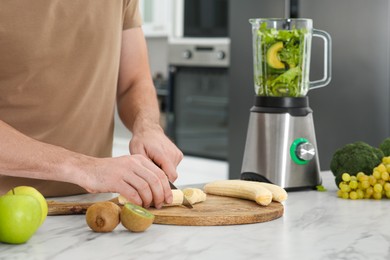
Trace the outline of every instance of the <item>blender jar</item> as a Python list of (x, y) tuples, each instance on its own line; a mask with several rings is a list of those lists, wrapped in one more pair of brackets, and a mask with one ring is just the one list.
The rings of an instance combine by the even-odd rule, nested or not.
[[(256, 94), (260, 96), (285, 97), (304, 97), (310, 89), (321, 87), (326, 85), (330, 82), (331, 60), (331, 39), (329, 34), (324, 31), (312, 29), (312, 19), (283, 19), (279, 18), (271, 19), (259, 19), (249, 19), (249, 21), (252, 25), (254, 73), (254, 85)], [(321, 80), (313, 81), (309, 81), (311, 45), (312, 36), (321, 37), (324, 41), (324, 76)]]

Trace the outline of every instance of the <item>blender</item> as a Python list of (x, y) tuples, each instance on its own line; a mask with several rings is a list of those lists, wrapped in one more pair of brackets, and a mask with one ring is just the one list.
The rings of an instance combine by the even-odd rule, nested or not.
[[(313, 188), (321, 184), (320, 169), (312, 111), (309, 105), (307, 94), (309, 90), (325, 86), (331, 81), (331, 37), (327, 32), (314, 29), (312, 19), (249, 19), (252, 26), (255, 100), (254, 105), (251, 109), (241, 172), (241, 179), (246, 180), (270, 182), (289, 190)], [(320, 37), (324, 42), (324, 72), (322, 80), (310, 81), (309, 77), (311, 46), (312, 37)]]

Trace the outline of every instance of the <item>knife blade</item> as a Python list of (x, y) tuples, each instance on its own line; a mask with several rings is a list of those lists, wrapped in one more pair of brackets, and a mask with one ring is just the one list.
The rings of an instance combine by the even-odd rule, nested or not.
[[(183, 205), (188, 208), (192, 209), (193, 207), (191, 203), (190, 203), (184, 194), (183, 195)], [(175, 190), (173, 189), (177, 190), (178, 188), (170, 181), (169, 180), (169, 184), (172, 190)]]

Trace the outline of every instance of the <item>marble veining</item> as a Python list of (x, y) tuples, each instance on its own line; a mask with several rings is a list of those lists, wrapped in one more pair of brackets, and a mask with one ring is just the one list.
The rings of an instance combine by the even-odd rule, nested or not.
[[(366, 259), (375, 260), (390, 259), (390, 200), (384, 199), (380, 201), (368, 200), (351, 201), (337, 198), (333, 175), (329, 172), (321, 172), (327, 192), (309, 191), (299, 191), (289, 192), (289, 199), (284, 203), (285, 211), (283, 217), (266, 223), (230, 226), (196, 227), (161, 225), (153, 225), (145, 233), (130, 233), (120, 226), (113, 232), (105, 234), (95, 233), (89, 230), (83, 215), (71, 216), (50, 216), (28, 243), (16, 246), (14, 245), (0, 244), (0, 259), (143, 259), (165, 259), (174, 260), (197, 259), (205, 260), (210, 259), (311, 259), (332, 260), (351, 259), (355, 260)], [(110, 198), (116, 194), (90, 194), (68, 198), (62, 200), (97, 200)]]

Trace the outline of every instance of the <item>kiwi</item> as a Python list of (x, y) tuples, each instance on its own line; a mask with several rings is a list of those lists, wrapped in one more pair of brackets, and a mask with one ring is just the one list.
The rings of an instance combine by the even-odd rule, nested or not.
[(120, 216), (121, 208), (113, 202), (107, 201), (105, 202), (98, 202), (92, 205), (87, 209), (86, 214), (86, 221), (88, 225), (93, 231), (98, 232), (111, 232), (117, 227), (120, 222)]
[(142, 232), (149, 228), (153, 222), (155, 217), (154, 215), (144, 208), (134, 204), (130, 203), (126, 203), (123, 207), (121, 212), (120, 215), (121, 222), (124, 227), (130, 231), (135, 232)]

